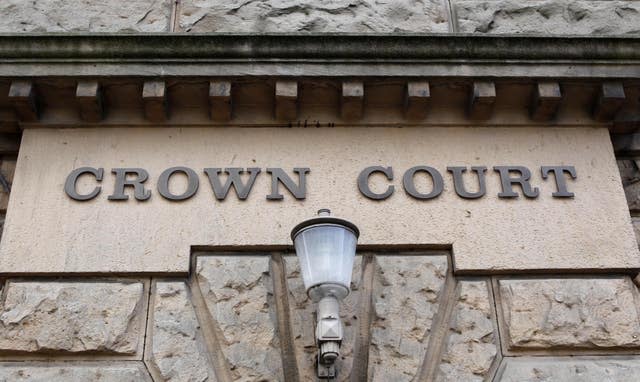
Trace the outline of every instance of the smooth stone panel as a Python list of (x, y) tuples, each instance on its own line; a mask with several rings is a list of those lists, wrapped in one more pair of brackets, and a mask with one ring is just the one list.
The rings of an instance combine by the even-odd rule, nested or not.
[[(349, 219), (361, 229), (360, 246), (451, 246), (457, 272), (504, 272), (522, 270), (583, 270), (640, 269), (640, 258), (607, 128), (542, 128), (347, 128), (334, 129), (228, 128), (192, 128), (28, 129), (24, 130), (0, 252), (0, 271), (17, 273), (104, 272), (155, 272), (188, 274), (191, 247), (224, 248), (253, 246), (280, 247), (291, 245), (290, 231), (296, 224), (313, 216), (319, 208), (330, 207), (335, 215)], [(239, 200), (233, 189), (224, 201), (216, 200), (203, 168), (228, 166), (262, 168), (247, 199)], [(195, 196), (179, 202), (166, 200), (157, 191), (158, 178), (165, 169), (178, 165), (189, 167), (197, 173), (200, 185)], [(436, 198), (425, 200), (415, 199), (404, 192), (402, 178), (407, 170), (418, 165), (430, 165), (442, 174), (445, 190)], [(142, 167), (150, 173), (144, 187), (152, 193), (148, 200), (110, 201), (115, 179), (110, 169), (118, 167)], [(105, 168), (99, 196), (87, 202), (76, 201), (65, 195), (63, 185), (71, 170), (84, 166)], [(501, 188), (499, 174), (490, 168), (502, 165), (528, 166), (532, 173), (532, 184), (541, 191), (537, 199), (524, 198), (518, 186), (513, 187), (520, 197), (511, 199), (498, 198)], [(456, 195), (447, 166), (488, 166), (485, 197), (466, 200)], [(269, 167), (281, 167), (297, 183), (296, 167), (308, 167), (306, 199), (296, 199), (280, 185), (283, 200), (267, 200), (272, 188)], [(371, 188), (378, 193), (393, 185), (396, 192), (386, 200), (376, 201), (367, 198), (358, 191), (357, 180), (362, 170), (373, 165), (393, 166), (394, 181), (375, 174), (370, 180)], [(572, 198), (553, 198), (556, 186), (553, 176), (542, 180), (540, 165), (575, 165), (577, 179), (567, 179), (568, 190), (576, 195)], [(89, 175), (79, 180), (77, 189), (85, 194), (98, 184)], [(424, 172), (415, 176), (418, 192), (426, 193), (430, 186)], [(184, 177), (178, 176), (171, 182), (176, 194), (185, 191)], [(467, 172), (465, 179), (470, 190), (477, 188), (477, 179)]]
[(73, 381), (92, 382), (153, 382), (141, 361), (135, 362), (128, 361), (123, 363), (103, 362), (54, 363), (36, 362), (22, 362), (18, 363), (0, 362), (0, 382), (69, 382)]
[(283, 380), (283, 368), (278, 334), (275, 302), (273, 296), (273, 284), (269, 268), (270, 256), (238, 256), (198, 256), (197, 261), (197, 279), (208, 309), (221, 333), (220, 346), (226, 358), (234, 380), (242, 381)]
[(0, 25), (0, 33), (19, 32), (162, 32), (168, 31), (172, 0), (128, 0), (124, 1), (112, 0), (95, 1), (79, 0), (39, 0), (35, 1), (15, 0), (3, 0), (0, 9), (0, 17), (3, 21)]
[(579, 358), (557, 357), (530, 357), (504, 358), (503, 367), (495, 381), (499, 382), (544, 382), (551, 381), (574, 382), (636, 382), (640, 373), (640, 357), (587, 357)]
[(275, 32), (349, 32), (372, 33), (407, 32), (448, 32), (448, 14), (443, 2), (436, 0), (401, 0), (390, 2), (382, 2), (371, 0), (360, 0), (356, 1), (342, 0), (323, 1), (307, 0), (298, 1), (290, 0), (269, 0), (257, 2), (234, 0), (183, 0), (179, 9), (179, 23), (182, 31), (193, 32), (242, 32), (246, 33)]
[(493, 320), (495, 320), (487, 281), (460, 281), (460, 291), (456, 302), (448, 336), (445, 344), (445, 348), (436, 381), (470, 381), (480, 382), (486, 380), (498, 351), (498, 334)]
[(18, 352), (41, 352), (80, 353), (87, 352), (111, 354), (136, 354), (142, 342), (144, 316), (146, 312), (143, 283), (137, 282), (54, 282), (13, 281), (9, 280), (6, 285), (5, 295), (0, 310), (0, 351), (11, 354)]
[(152, 293), (153, 297), (147, 350), (145, 357), (151, 369), (155, 371), (163, 381), (180, 382), (199, 382), (206, 381), (213, 382), (217, 380), (214, 371), (207, 360), (207, 352), (203, 337), (185, 282), (158, 281)]
[(499, 288), (503, 318), (503, 325), (506, 335), (505, 339), (507, 347), (512, 350), (568, 348), (580, 349), (635, 348), (640, 347), (640, 320), (634, 298), (635, 288), (630, 280), (624, 276), (614, 278), (567, 278), (561, 279), (499, 280)]
[(467, 33), (498, 33), (511, 34), (516, 33), (554, 35), (640, 35), (640, 4), (635, 1), (547, 0), (530, 0), (526, 1), (512, 0), (481, 1), (475, 0), (453, 0), (453, 4), (460, 32)]
[(369, 354), (369, 380), (377, 382), (396, 381), (413, 381), (422, 366), (429, 341), (433, 319), (439, 308), (440, 299), (447, 272), (447, 256), (376, 256), (377, 267), (374, 279), (373, 294), (373, 319), (371, 331), (371, 344)]

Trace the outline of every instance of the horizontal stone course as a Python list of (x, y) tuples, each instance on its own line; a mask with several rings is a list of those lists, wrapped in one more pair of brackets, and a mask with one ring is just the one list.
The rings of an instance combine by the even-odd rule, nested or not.
[(136, 353), (142, 340), (143, 329), (142, 317), (146, 312), (144, 305), (144, 285), (140, 282), (57, 282), (13, 281), (6, 282), (4, 296), (0, 309), (0, 351), (6, 354), (44, 352), (80, 353), (87, 352), (96, 352), (108, 354), (125, 354), (132, 355)]
[(508, 350), (536, 350), (570, 349), (583, 350), (631, 348), (640, 348), (640, 319), (634, 297), (635, 290), (631, 280), (626, 277), (603, 278), (524, 279), (508, 279), (498, 280), (503, 318), (504, 338)]
[(153, 382), (142, 362), (134, 362), (129, 361), (121, 363), (101, 362), (80, 362), (71, 364), (38, 362), (10, 363), (0, 362), (0, 382), (111, 382)]
[(566, 357), (534, 357), (514, 358), (508, 357), (503, 360), (503, 365), (496, 379), (497, 382), (539, 382), (556, 381), (579, 382), (602, 382), (606, 381), (625, 382), (636, 382), (640, 373), (640, 357), (613, 357), (606, 357), (572, 358)]
[(167, 32), (169, 28), (169, 23), (171, 8), (171, 0), (134, 0), (118, 1), (110, 0), (104, 1), (82, 0), (39, 0), (35, 1), (15, 0), (3, 0), (0, 9), (0, 17), (3, 21), (0, 25), (0, 33), (15, 32)]
[[(315, 380), (316, 348), (313, 323), (316, 306), (308, 298), (301, 279), (296, 256), (284, 256), (286, 273), (267, 255), (243, 255), (198, 256), (194, 279), (174, 280), (158, 279), (152, 281), (144, 363), (139, 361), (143, 329), (141, 323), (146, 311), (145, 282), (133, 280), (103, 280), (63, 281), (10, 279), (5, 283), (0, 304), (0, 343), (3, 359), (14, 360), (9, 355), (17, 354), (22, 362), (0, 361), (0, 381), (89, 381), (213, 381), (221, 379), (239, 381), (284, 380), (295, 365), (282, 363), (282, 352), (294, 352), (300, 380)], [(339, 382), (365, 377), (370, 381), (408, 381), (427, 374), (436, 381), (485, 381), (496, 375), (495, 381), (636, 381), (640, 370), (640, 322), (637, 289), (627, 276), (535, 277), (500, 276), (493, 280), (496, 292), (494, 304), (489, 278), (463, 278), (447, 281), (449, 258), (438, 253), (429, 255), (381, 254), (357, 256), (353, 269), (352, 292), (341, 304), (341, 316), (346, 330), (337, 367)], [(285, 281), (290, 317), (276, 316), (273, 279)], [(282, 348), (278, 320), (290, 318), (293, 346), (290, 350)], [(44, 357), (67, 361), (70, 354), (84, 356), (65, 362), (35, 361)], [(214, 345), (202, 332), (215, 326)], [(370, 302), (371, 325), (364, 315)], [(226, 364), (228, 376), (216, 376)], [(225, 359), (213, 367), (211, 362), (221, 356)], [(500, 337), (503, 342), (503, 355), (497, 345)], [(118, 361), (109, 357), (124, 357), (132, 361)], [(434, 364), (433, 374), (424, 370)], [(85, 360), (96, 355), (101, 361)], [(502, 333), (498, 335), (497, 315)], [(441, 298), (452, 299), (443, 304)]]
[(573, 35), (620, 35), (625, 34), (640, 35), (640, 3), (635, 1), (545, 0), (531, 0), (527, 1), (509, 0), (455, 0), (453, 2), (459, 30), (465, 33), (511, 33)]
[(182, 31), (201, 32), (355, 32), (363, 33), (382, 32), (449, 32), (448, 14), (443, 2), (438, 0), (401, 0), (390, 2), (383, 2), (371, 0), (341, 0), (327, 1), (305, 0), (301, 1), (287, 0), (269, 0), (256, 2), (237, 0), (228, 1), (222, 0), (183, 0), (179, 9), (179, 26)]

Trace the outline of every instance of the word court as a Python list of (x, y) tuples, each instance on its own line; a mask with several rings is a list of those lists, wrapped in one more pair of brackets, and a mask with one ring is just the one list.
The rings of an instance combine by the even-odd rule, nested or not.
[[(247, 200), (257, 178), (263, 171), (259, 168), (204, 168), (203, 172), (207, 179), (217, 200), (225, 200), (232, 187), (240, 200)], [(159, 176), (157, 182), (157, 192), (166, 200), (179, 201), (189, 199), (197, 193), (200, 185), (200, 178), (194, 169), (187, 167), (172, 167), (163, 171)], [(416, 199), (425, 200), (437, 198), (444, 190), (444, 177), (440, 171), (430, 166), (415, 166), (402, 173), (401, 182), (405, 193)], [(128, 188), (137, 201), (145, 201), (151, 197), (152, 191), (146, 184), (150, 175), (144, 168), (114, 168), (110, 170), (115, 179), (113, 191), (107, 198), (113, 201), (124, 201), (129, 199)], [(517, 198), (521, 194), (527, 198), (537, 198), (541, 191), (531, 183), (532, 171), (524, 166), (494, 166), (493, 171), (500, 177), (501, 189), (497, 194), (499, 198)], [(383, 200), (392, 196), (396, 189), (393, 167), (371, 166), (362, 170), (357, 177), (357, 188), (362, 195), (373, 200)], [(101, 183), (105, 175), (104, 168), (83, 167), (72, 170), (65, 182), (64, 191), (70, 198), (80, 201), (87, 201), (95, 198), (102, 193)], [(455, 192), (459, 197), (467, 199), (477, 199), (483, 197), (487, 192), (486, 184), (487, 166), (449, 166), (445, 169), (451, 176)], [(307, 188), (306, 179), (311, 170), (306, 167), (296, 167), (291, 171), (296, 175), (292, 177), (282, 168), (266, 168), (271, 180), (269, 193), (265, 196), (267, 200), (282, 200), (281, 186), (285, 189), (296, 199), (301, 200), (306, 198)], [(577, 174), (574, 166), (556, 165), (558, 166), (541, 166), (539, 170), (543, 180), (553, 179), (556, 190), (550, 195), (555, 198), (573, 198), (575, 193), (570, 192), (567, 181), (576, 179)], [(92, 190), (82, 193), (77, 189), (77, 181), (82, 176), (92, 176), (96, 186)], [(186, 176), (186, 186), (177, 194), (169, 188), (170, 180), (175, 176)], [(383, 190), (373, 191), (369, 179), (375, 176), (381, 176), (389, 182)], [(426, 177), (431, 185), (429, 190), (419, 190), (416, 184), (417, 177)], [(476, 185), (468, 187), (467, 183)]]

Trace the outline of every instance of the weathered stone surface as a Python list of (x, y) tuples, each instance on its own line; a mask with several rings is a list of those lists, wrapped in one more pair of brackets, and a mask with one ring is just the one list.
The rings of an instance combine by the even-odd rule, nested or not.
[(640, 34), (640, 3), (633, 1), (543, 0), (520, 1), (516, 0), (481, 1), (473, 0), (456, 0), (454, 5), (458, 20), (459, 31), (467, 33), (479, 32), (486, 33), (564, 34), (568, 35), (585, 34), (605, 35), (622, 34)]
[(543, 382), (552, 381), (575, 382), (601, 382), (605, 381), (626, 382), (636, 382), (640, 373), (640, 357), (593, 357), (581, 359), (577, 358), (543, 358), (539, 357), (519, 358), (504, 358), (502, 371), (496, 380), (502, 382)]
[[(301, 380), (312, 380), (315, 378), (314, 365), (316, 361), (316, 347), (314, 329), (314, 325), (309, 325), (310, 322), (315, 319), (315, 307), (312, 301), (308, 297), (303, 283), (301, 271), (299, 264), (298, 258), (294, 256), (288, 256), (284, 258), (288, 290), (288, 296), (292, 329), (296, 359), (298, 364), (299, 374)], [(352, 339), (343, 341), (342, 347), (353, 346), (352, 336), (352, 327), (345, 327), (345, 337)], [(356, 279), (352, 277), (352, 284)], [(351, 294), (348, 298), (352, 298)], [(345, 373), (340, 373), (341, 376)]]
[(448, 16), (443, 2), (436, 0), (402, 0), (390, 2), (383, 2), (371, 0), (341, 0), (325, 1), (305, 0), (301, 1), (287, 0), (269, 0), (256, 2), (241, 0), (186, 0), (181, 3), (179, 18), (180, 27), (183, 31), (204, 32), (448, 32)]
[(0, 382), (69, 382), (73, 381), (92, 382), (152, 382), (151, 378), (141, 362), (125, 362), (121, 363), (97, 362), (85, 362), (73, 364), (53, 363), (6, 363), (4, 362), (0, 364)]
[(0, 17), (3, 21), (0, 25), (0, 32), (161, 32), (168, 31), (171, 8), (171, 0), (137, 0), (115, 1), (69, 0), (41, 0), (35, 1), (13, 0), (3, 0), (0, 10)]
[(218, 325), (223, 338), (221, 345), (224, 354), (230, 366), (233, 380), (249, 381), (268, 380), (283, 380), (281, 353), (277, 328), (275, 305), (273, 298), (273, 284), (270, 274), (270, 256), (199, 256), (197, 266), (197, 277), (209, 312)]
[(635, 212), (640, 212), (640, 180), (635, 180), (624, 185), (624, 190), (625, 196), (627, 200), (629, 210)]
[(371, 331), (371, 346), (369, 356), (369, 381), (412, 381), (424, 359), (431, 331), (432, 320), (439, 308), (439, 297), (445, 281), (447, 269), (447, 256), (376, 256), (377, 270), (374, 280), (373, 295), (374, 318)]
[(6, 352), (96, 352), (126, 354), (133, 354), (137, 352), (142, 330), (142, 316), (145, 311), (143, 294), (144, 288), (141, 282), (37, 282), (9, 281), (6, 285), (6, 293), (0, 312), (0, 350)]
[(638, 242), (640, 245), (640, 217), (632, 217), (632, 222), (634, 229), (635, 235)]
[(440, 366), (437, 381), (483, 381), (487, 376), (497, 353), (497, 335), (493, 322), (495, 318), (492, 312), (487, 281), (460, 281), (460, 292), (452, 318), (449, 335), (446, 342), (446, 346)]
[[(308, 297), (303, 282), (297, 257), (293, 256), (284, 257), (288, 287), (291, 322), (297, 361), (301, 380), (308, 381), (315, 381), (315, 366), (317, 362), (317, 350), (314, 330), (316, 325), (311, 323), (315, 320), (316, 305)], [(340, 348), (341, 357), (336, 361), (336, 369), (339, 381), (345, 381), (349, 380), (353, 362), (355, 340), (359, 316), (358, 310), (361, 299), (362, 258), (357, 255), (354, 261), (351, 284), (351, 293), (340, 304), (340, 315), (344, 330), (344, 338)]]
[[(640, 211), (640, 171), (638, 168), (638, 162), (634, 160), (617, 160), (618, 167), (620, 174), (629, 210), (635, 212)], [(638, 232), (636, 227), (636, 237), (638, 237)]]
[(499, 285), (506, 336), (506, 344), (509, 349), (549, 349), (561, 347), (586, 348), (640, 347), (640, 321), (634, 300), (632, 283), (626, 277), (617, 278), (583, 279), (570, 279), (500, 280)]
[(201, 331), (192, 305), (190, 301), (188, 291), (184, 282), (157, 282), (153, 295), (153, 309), (151, 313), (149, 337), (150, 349), (148, 347), (146, 358), (151, 369), (155, 371), (162, 380), (175, 382), (182, 381), (189, 382), (216, 381), (216, 376), (208, 361)]
[[(13, 182), (15, 172), (15, 168), (17, 163), (16, 159), (10, 158), (3, 158), (0, 162), (0, 174), (2, 175), (8, 186), (9, 187), (0, 186), (0, 213), (6, 213), (7, 208), (10, 194), (11, 185)], [(0, 225), (0, 235), (2, 231), (2, 227)], [(0, 218), (4, 221), (4, 215)], [(18, 145), (19, 147), (19, 140)]]

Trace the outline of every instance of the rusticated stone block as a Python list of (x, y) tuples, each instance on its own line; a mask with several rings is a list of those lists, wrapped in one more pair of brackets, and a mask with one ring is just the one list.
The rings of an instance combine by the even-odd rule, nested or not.
[(453, 3), (458, 19), (459, 32), (468, 33), (478, 32), (485, 33), (517, 33), (536, 34), (597, 35), (640, 34), (640, 4), (633, 1), (539, 0), (522, 1), (514, 0), (499, 0), (493, 1), (471, 0), (457, 0)]
[(171, 8), (171, 0), (132, 0), (122, 1), (48, 0), (29, 1), (19, 0), (3, 0), (0, 10), (0, 17), (3, 21), (0, 25), (0, 32), (161, 32), (168, 31)]
[(632, 217), (632, 223), (634, 230), (635, 235), (638, 242), (640, 245), (640, 217)]
[(144, 287), (141, 282), (50, 282), (16, 281), (7, 281), (5, 294), (0, 311), (0, 351), (11, 354), (22, 352), (58, 352), (71, 353), (94, 352), (117, 354), (134, 354), (140, 350), (144, 316), (146, 311)]
[(523, 279), (499, 280), (499, 289), (503, 322), (500, 329), (504, 329), (503, 340), (505, 344), (504, 348), (510, 350), (533, 350), (572, 349), (588, 350), (614, 348), (640, 348), (640, 320), (634, 300), (634, 287), (630, 279), (623, 277), (614, 278), (601, 278)]
[[(307, 295), (303, 282), (297, 257), (293, 256), (284, 257), (285, 263), (292, 332), (294, 339), (294, 346), (301, 380), (308, 381), (316, 380), (317, 347), (315, 340), (315, 330), (316, 305)], [(340, 304), (340, 315), (344, 330), (344, 338), (340, 348), (341, 356), (336, 363), (337, 381), (348, 381), (352, 369), (356, 331), (358, 325), (359, 315), (358, 309), (361, 297), (361, 281), (362, 257), (357, 255), (354, 261), (351, 284), (351, 292)]]
[(79, 362), (74, 364), (62, 363), (30, 362), (11, 363), (9, 362), (0, 362), (0, 381), (5, 382), (70, 382), (74, 381), (91, 382), (153, 382), (142, 362), (132, 362), (128, 361), (122, 363), (100, 362)]
[(640, 181), (640, 171), (637, 165), (634, 160), (616, 160), (623, 185), (626, 185), (635, 182)]
[(377, 271), (374, 277), (373, 296), (374, 317), (371, 332), (371, 346), (369, 354), (369, 370), (368, 375), (370, 381), (412, 381), (419, 371), (424, 359), (430, 337), (432, 321), (439, 307), (440, 297), (445, 281), (447, 270), (447, 256), (376, 256)]
[(635, 212), (640, 210), (640, 171), (638, 167), (638, 161), (628, 159), (626, 160), (617, 160), (618, 167), (620, 174), (629, 210)]
[(628, 206), (629, 210), (633, 212), (640, 212), (640, 180), (635, 180), (629, 183), (624, 184), (624, 191)]
[(398, 32), (449, 32), (447, 10), (440, 0), (401, 0), (390, 2), (382, 2), (371, 0), (350, 1), (346, 0), (329, 1), (303, 0), (299, 1), (285, 0), (268, 0), (257, 2), (213, 0), (209, 1), (183, 0), (179, 9), (179, 24), (182, 31), (203, 32), (358, 32), (363, 33)]
[[(11, 185), (13, 182), (14, 175), (17, 162), (17, 158), (5, 157), (0, 162), (0, 175), (3, 177), (6, 184), (0, 184), (0, 213), (6, 213), (8, 205), (10, 193)], [(0, 226), (0, 235), (3, 229)]]
[(495, 318), (493, 311), (487, 281), (460, 281), (460, 290), (452, 318), (449, 334), (445, 344), (445, 349), (436, 381), (476, 381), (480, 382), (486, 380), (497, 353), (497, 341), (498, 337), (494, 323)]
[(636, 382), (640, 373), (640, 357), (586, 357), (582, 358), (556, 357), (518, 357), (516, 358), (505, 358), (496, 380), (500, 382), (536, 382), (559, 381), (594, 382), (614, 381), (619, 382)]
[(199, 256), (197, 262), (197, 280), (206, 303), (207, 308), (222, 335), (220, 346), (231, 370), (232, 379), (244, 381), (257, 380), (283, 380), (280, 342), (277, 333), (276, 308), (273, 296), (273, 283), (270, 273), (270, 256), (257, 256), (237, 255), (235, 256)]
[(159, 282), (152, 287), (152, 306), (147, 337), (148, 343), (145, 358), (153, 373), (157, 376), (159, 380), (176, 382), (181, 381), (216, 381), (215, 373), (208, 362), (206, 349), (198, 321), (185, 283), (181, 282)]

